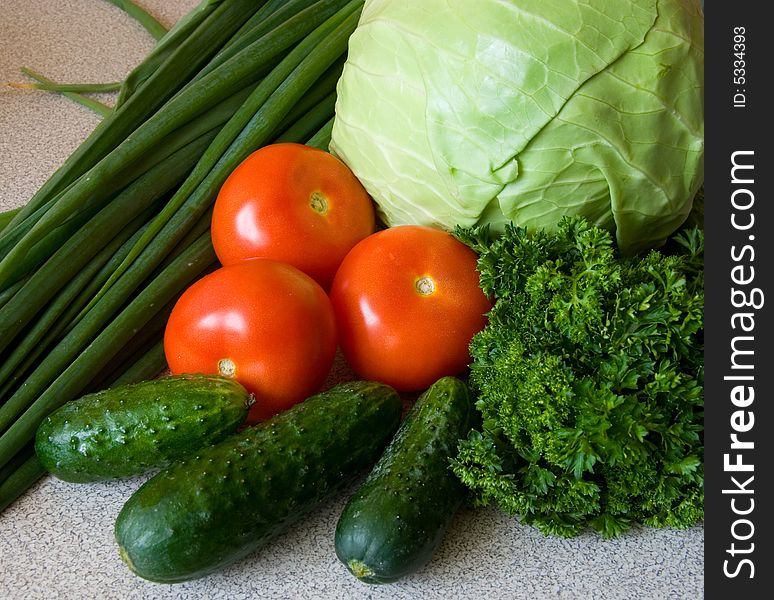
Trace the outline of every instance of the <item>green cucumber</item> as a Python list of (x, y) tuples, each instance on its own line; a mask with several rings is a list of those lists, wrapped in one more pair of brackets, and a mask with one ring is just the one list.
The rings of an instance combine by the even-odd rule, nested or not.
[(350, 498), (342, 511), (335, 530), (335, 551), (340, 561), (360, 580), (367, 583), (391, 583), (418, 570), (429, 561), (440, 543), (455, 513), (466, 498), (465, 488), (450, 469), (450, 457), (455, 455), (459, 439), (466, 437), (476, 420), (475, 407), (466, 384), (455, 377), (443, 377), (417, 399), (395, 436), (363, 483)]
[(313, 396), (264, 422), (248, 428), (220, 443), (201, 451), (197, 456), (170, 466), (152, 477), (127, 500), (116, 520), (115, 533), (121, 557), (136, 575), (152, 581), (169, 583), (184, 581), (204, 576), (236, 561), (263, 545), (373, 464), (398, 427), (402, 409), (400, 397), (391, 387), (375, 382), (348, 382)]
[(35, 440), (35, 450), (43, 466), (58, 478), (70, 482), (91, 482), (137, 475), (187, 456), (232, 434), (245, 420), (253, 397), (235, 380), (217, 376), (195, 375), (177, 375), (106, 389), (67, 403), (46, 417), (38, 427)]

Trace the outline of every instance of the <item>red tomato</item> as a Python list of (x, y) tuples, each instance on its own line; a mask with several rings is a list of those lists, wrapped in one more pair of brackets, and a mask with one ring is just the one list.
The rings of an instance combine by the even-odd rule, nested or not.
[(343, 353), (352, 367), (361, 377), (382, 381), (401, 391), (416, 391), (428, 387), (440, 377), (461, 373), (470, 362), (468, 346), (473, 335), (484, 327), (491, 304), (480, 288), (476, 266), (477, 256), (471, 249), (446, 232), (427, 227), (406, 225), (391, 228), (375, 233), (356, 245), (343, 261), (335, 277), (330, 294), (336, 315), (339, 340)]
[(247, 420), (250, 424), (267, 418), (318, 392), (333, 363), (336, 348), (335, 317), (328, 297), (319, 285), (295, 267), (268, 259), (254, 259), (221, 268), (197, 281), (182, 294), (171, 312), (164, 335), (164, 349), (171, 373), (200, 373), (233, 376), (256, 397)]
[(372, 201), (363, 187), (345, 164), (328, 152), (295, 143), (282, 143), (263, 147), (244, 160), (225, 181), (215, 203), (211, 229), (214, 248), (221, 263), (225, 265), (256, 257), (270, 258), (290, 263), (312, 277), (327, 290), (342, 259), (355, 244), (373, 232), (375, 227), (375, 214)]

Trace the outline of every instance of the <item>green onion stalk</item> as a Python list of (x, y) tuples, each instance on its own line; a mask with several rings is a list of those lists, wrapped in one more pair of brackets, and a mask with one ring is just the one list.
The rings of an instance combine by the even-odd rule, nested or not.
[(156, 47), (121, 85), (115, 108), (22, 208), (0, 218), (0, 511), (7, 507), (45, 473), (31, 449), (37, 427), (46, 416), (70, 400), (98, 389), (152, 377), (165, 369), (162, 340), (165, 321), (177, 297), (195, 280), (218, 266), (208, 230), (216, 193), (233, 169), (256, 149), (276, 141), (293, 141), (327, 149), (334, 113), (336, 84), (346, 57), (348, 41), (358, 22), (364, 0), (208, 0), (198, 6), (161, 37)]

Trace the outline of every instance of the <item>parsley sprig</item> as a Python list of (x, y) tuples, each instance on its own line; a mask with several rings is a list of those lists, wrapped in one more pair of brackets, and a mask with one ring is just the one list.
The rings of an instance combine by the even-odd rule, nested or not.
[(655, 527), (687, 528), (703, 518), (703, 233), (698, 229), (685, 230), (674, 238), (675, 253), (653, 251), (642, 257), (620, 257), (609, 233), (577, 217), (567, 217), (554, 232), (532, 232), (510, 225), (493, 241), (485, 228), (458, 230), (455, 234), (479, 253), (480, 282), (485, 292), (496, 298), (487, 327), (472, 339), (470, 381), (484, 425), (462, 442), (452, 468), (482, 504), (493, 502), (550, 535), (573, 536), (590, 527), (609, 537), (621, 533), (636, 522)]

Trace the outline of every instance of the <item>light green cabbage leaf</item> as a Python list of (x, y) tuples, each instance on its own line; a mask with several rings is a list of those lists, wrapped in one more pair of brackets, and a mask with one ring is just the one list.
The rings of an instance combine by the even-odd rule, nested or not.
[(346, 162), (376, 201), (381, 217), (389, 225), (416, 223), (447, 228), (488, 223), (495, 232), (510, 220), (523, 227), (553, 228), (564, 215), (581, 214), (594, 224), (613, 230), (623, 251), (631, 253), (659, 245), (685, 220), (704, 177), (704, 18), (697, 0), (366, 0), (359, 26), (350, 39), (349, 55), (340, 80), (330, 151)]

